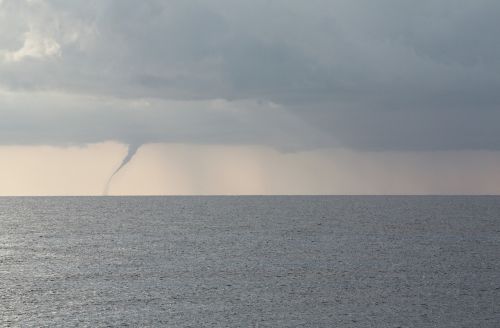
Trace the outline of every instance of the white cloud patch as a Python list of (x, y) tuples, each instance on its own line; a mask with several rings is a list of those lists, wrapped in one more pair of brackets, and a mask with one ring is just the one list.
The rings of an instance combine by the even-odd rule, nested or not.
[(8, 61), (18, 62), (23, 60), (27, 58), (31, 58), (40, 59), (54, 57), (61, 57), (61, 48), (59, 44), (54, 40), (50, 38), (42, 36), (35, 31), (30, 31), (25, 33), (25, 37), (23, 45), (19, 50), (11, 52), (5, 52), (4, 55), (5, 60)]
[(0, 4), (0, 26), (2, 30), (0, 34), (0, 54), (7, 63), (14, 63), (29, 59), (48, 59), (63, 56), (63, 48), (70, 48), (76, 46), (81, 50), (89, 46), (95, 34), (94, 26), (90, 23), (80, 19), (72, 13), (64, 10), (56, 10), (49, 1), (41, 0), (6, 0)]

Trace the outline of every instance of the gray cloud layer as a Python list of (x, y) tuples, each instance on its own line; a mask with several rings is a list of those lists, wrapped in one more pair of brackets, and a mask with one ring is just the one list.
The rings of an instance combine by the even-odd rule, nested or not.
[(267, 144), (290, 149), (336, 146), (381, 150), (500, 149), (500, 42), (500, 2), (493, 0), (431, 0), (413, 1), (397, 0), (363, 1), (331, 0), (263, 0), (245, 1), (223, 0), (188, 1), (132, 0), (73, 1), (51, 0), (1, 0), (0, 5), (0, 84), (4, 90), (0, 95), (0, 143), (78, 143), (115, 139), (131, 143), (157, 141)]

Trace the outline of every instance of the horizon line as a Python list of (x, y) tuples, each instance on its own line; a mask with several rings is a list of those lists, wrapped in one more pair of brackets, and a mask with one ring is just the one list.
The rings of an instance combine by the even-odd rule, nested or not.
[(416, 197), (475, 197), (499, 197), (500, 194), (149, 194), (138, 194), (116, 195), (78, 195), (73, 195), (0, 195), (0, 198), (14, 198), (29, 197), (33, 198), (38, 197), (42, 198), (43, 197), (47, 198), (52, 197), (90, 197), (95, 198), (126, 197)]

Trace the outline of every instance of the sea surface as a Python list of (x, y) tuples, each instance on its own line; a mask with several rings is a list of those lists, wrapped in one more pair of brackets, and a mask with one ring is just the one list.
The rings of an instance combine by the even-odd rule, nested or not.
[(364, 327), (500, 327), (500, 197), (437, 197), (333, 196), (283, 197), (24, 197), (0, 198), (0, 327)]

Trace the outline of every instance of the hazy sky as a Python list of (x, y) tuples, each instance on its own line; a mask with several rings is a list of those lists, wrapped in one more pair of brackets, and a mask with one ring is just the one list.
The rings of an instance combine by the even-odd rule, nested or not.
[(377, 193), (500, 193), (500, 19), (500, 2), (496, 0), (307, 0), (161, 0), (0, 0), (0, 180), (0, 194), (100, 194), (107, 180), (126, 154), (126, 144), (144, 145), (111, 185), (110, 193), (120, 194)]

